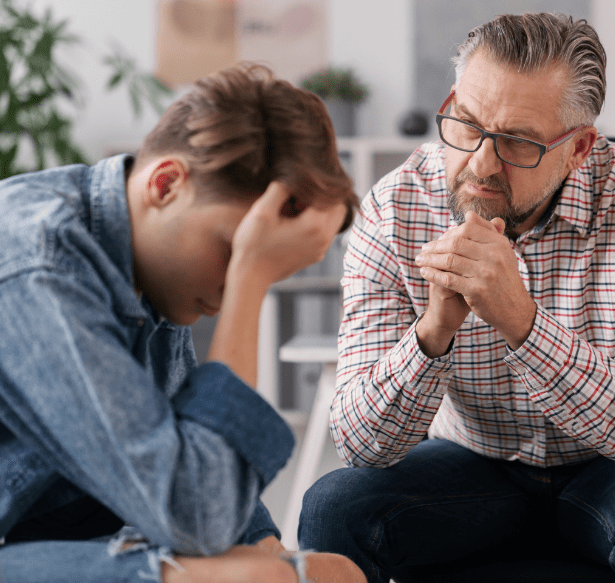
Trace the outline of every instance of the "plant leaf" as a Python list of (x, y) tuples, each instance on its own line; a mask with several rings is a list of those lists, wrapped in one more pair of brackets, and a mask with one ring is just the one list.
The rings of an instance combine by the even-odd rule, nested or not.
[(124, 75), (122, 71), (118, 71), (108, 80), (107, 85), (107, 89), (112, 89), (118, 85), (123, 79)]
[(140, 117), (142, 112), (141, 97), (138, 87), (133, 83), (129, 83), (129, 93), (133, 110), (136, 117)]

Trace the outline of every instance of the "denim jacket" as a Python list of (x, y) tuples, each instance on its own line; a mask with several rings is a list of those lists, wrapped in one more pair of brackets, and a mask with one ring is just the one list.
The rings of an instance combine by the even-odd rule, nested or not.
[(131, 159), (123, 154), (89, 166), (76, 165), (14, 177), (0, 183), (0, 539), (17, 523), (43, 503), (47, 509), (63, 505), (79, 492), (92, 496), (152, 542), (184, 554), (209, 554), (223, 551), (239, 539), (254, 514), (261, 491), (285, 463), (293, 448), (293, 434), (269, 405), (221, 363), (197, 364), (189, 328), (173, 325), (160, 316), (146, 298), (139, 299), (134, 290), (130, 227), (125, 188), (125, 166)]

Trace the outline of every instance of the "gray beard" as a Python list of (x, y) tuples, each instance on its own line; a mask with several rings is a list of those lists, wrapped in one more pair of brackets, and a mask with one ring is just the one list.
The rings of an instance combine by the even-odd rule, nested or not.
[[(505, 234), (511, 238), (517, 238), (514, 229), (529, 219), (543, 203), (554, 195), (561, 186), (561, 183), (556, 185), (552, 183), (546, 185), (539, 200), (529, 207), (521, 207), (512, 204), (512, 197), (510, 187), (498, 178), (492, 176), (482, 179), (476, 176), (467, 168), (457, 176), (452, 186), (447, 183), (447, 204), (453, 220), (459, 225), (465, 222), (465, 212), (473, 211), (486, 220), (490, 221), (494, 218), (499, 217), (505, 221)], [(461, 201), (458, 194), (460, 186), (468, 179), (474, 184), (500, 190), (504, 194), (507, 204), (505, 208), (493, 201), (476, 197), (469, 197)]]
[[(448, 191), (448, 207), (455, 222), (460, 225), (465, 222), (465, 213), (469, 211), (473, 211), (483, 218), (489, 221), (494, 218), (499, 217), (503, 219), (505, 223), (505, 230), (507, 233), (512, 231), (518, 226), (528, 220), (543, 203), (545, 199), (543, 199), (531, 207), (526, 209), (520, 209), (514, 206), (507, 206), (504, 210), (498, 209), (488, 201), (476, 198), (462, 205), (457, 198), (456, 192), (452, 192)], [(546, 198), (551, 197), (550, 193)]]

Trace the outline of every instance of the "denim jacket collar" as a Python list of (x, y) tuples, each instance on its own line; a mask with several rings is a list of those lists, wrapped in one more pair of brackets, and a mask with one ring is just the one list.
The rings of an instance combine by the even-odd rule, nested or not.
[(131, 157), (125, 153), (102, 161), (91, 167), (89, 171), (89, 187), (90, 227), (92, 235), (117, 267), (125, 276), (128, 282), (134, 287), (134, 277), (132, 259), (132, 248), (130, 218), (128, 209), (125, 174), (126, 164), (131, 162)]
[(133, 161), (133, 156), (125, 153), (101, 161), (89, 168), (86, 180), (88, 186), (84, 189), (86, 213), (89, 217), (89, 226), (91, 234), (125, 278), (128, 285), (128, 292), (117, 307), (127, 318), (140, 320), (151, 315), (154, 321), (170, 328), (175, 326), (162, 317), (146, 297), (141, 301), (134, 291), (135, 285), (133, 263), (130, 216), (128, 207), (126, 185), (126, 169)]

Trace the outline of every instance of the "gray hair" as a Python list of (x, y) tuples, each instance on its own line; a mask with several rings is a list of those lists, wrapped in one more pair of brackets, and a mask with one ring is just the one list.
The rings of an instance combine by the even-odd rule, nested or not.
[(553, 66), (563, 66), (568, 73), (569, 81), (563, 92), (559, 115), (567, 130), (582, 124), (593, 125), (603, 106), (606, 88), (606, 54), (595, 30), (583, 19), (575, 21), (569, 16), (546, 13), (527, 13), (522, 15), (501, 15), (492, 21), (477, 27), (470, 32), (465, 42), (458, 47), (457, 56), (453, 58), (456, 71), (456, 83), (458, 87), (472, 54), (483, 47), (498, 63), (515, 68), (519, 73), (532, 74)]

